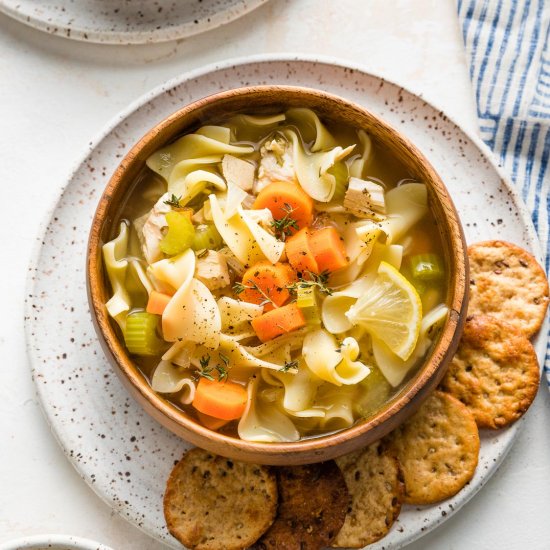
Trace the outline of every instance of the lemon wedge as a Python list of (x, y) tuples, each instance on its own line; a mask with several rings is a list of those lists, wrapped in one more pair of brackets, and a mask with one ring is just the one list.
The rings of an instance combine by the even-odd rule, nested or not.
[(415, 288), (398, 270), (386, 262), (381, 262), (374, 282), (347, 312), (346, 316), (353, 325), (361, 325), (372, 337), (381, 341), (396, 355), (404, 361), (410, 357), (415, 348), (419, 335), (422, 318), (422, 307), (420, 298)]

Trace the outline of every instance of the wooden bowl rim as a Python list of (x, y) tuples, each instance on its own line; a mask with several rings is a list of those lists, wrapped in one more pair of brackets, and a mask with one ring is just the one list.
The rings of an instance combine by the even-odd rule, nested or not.
[[(267, 85), (237, 88), (210, 95), (186, 105), (162, 120), (147, 132), (128, 152), (111, 177), (101, 197), (94, 215), (88, 243), (86, 272), (88, 296), (93, 322), (101, 344), (111, 364), (115, 366), (122, 381), (144, 408), (161, 424), (194, 444), (229, 457), (272, 464), (303, 463), (332, 458), (353, 450), (364, 444), (369, 433), (374, 432), (378, 439), (394, 428), (407, 416), (412, 413), (438, 384), (458, 345), (464, 322), (468, 299), (468, 266), (465, 240), (461, 224), (452, 200), (442, 180), (426, 158), (410, 140), (374, 113), (351, 101), (323, 91), (297, 86)], [(356, 112), (361, 120), (357, 127), (364, 127), (363, 120), (369, 120), (381, 128), (388, 138), (406, 148), (429, 177), (425, 183), (445, 208), (450, 242), (443, 242), (445, 247), (450, 246), (451, 267), (455, 270), (450, 281), (455, 282), (449, 292), (452, 297), (449, 316), (428, 359), (418, 370), (414, 377), (372, 416), (340, 431), (295, 442), (275, 443), (250, 442), (218, 433), (205, 428), (155, 392), (127, 354), (109, 319), (102, 295), (101, 235), (114, 192), (121, 185), (129, 186), (124, 177), (133, 163), (142, 161), (136, 159), (141, 151), (167, 134), (184, 119), (196, 112), (214, 107), (221, 102), (246, 97), (256, 98), (268, 93), (286, 94), (281, 103), (288, 101), (288, 94), (305, 98), (310, 101), (339, 105)], [(177, 136), (170, 135), (154, 146), (156, 150)]]

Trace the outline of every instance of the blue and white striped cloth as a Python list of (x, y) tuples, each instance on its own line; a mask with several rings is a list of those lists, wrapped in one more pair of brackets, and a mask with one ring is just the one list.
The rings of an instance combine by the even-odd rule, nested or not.
[[(549, 227), (550, 207), (550, 0), (458, 0), (458, 12), (470, 65), (470, 74), (476, 97), (481, 137), (495, 153), (521, 194), (530, 211), (543, 248), (546, 272), (550, 271)], [(545, 362), (545, 370), (550, 383), (550, 340)]]

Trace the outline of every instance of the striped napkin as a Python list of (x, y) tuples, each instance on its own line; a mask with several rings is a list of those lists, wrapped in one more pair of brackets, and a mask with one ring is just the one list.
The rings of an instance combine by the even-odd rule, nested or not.
[[(549, 234), (550, 202), (550, 0), (457, 0), (459, 17), (470, 66), (470, 75), (475, 92), (481, 137), (494, 152), (521, 194), (530, 212), (543, 248), (545, 268), (548, 274), (550, 265)], [(550, 343), (549, 339), (544, 368), (550, 386)]]

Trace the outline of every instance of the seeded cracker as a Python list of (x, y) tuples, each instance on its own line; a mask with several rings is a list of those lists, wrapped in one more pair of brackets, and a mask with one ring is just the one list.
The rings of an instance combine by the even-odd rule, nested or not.
[(380, 441), (358, 452), (352, 453), (336, 460), (344, 476), (352, 501), (343, 526), (333, 543), (334, 547), (342, 547), (359, 548), (375, 542), (386, 535), (400, 512), (404, 494), (404, 485), (401, 471), (396, 457), (386, 453)]
[(405, 495), (404, 502), (410, 504), (429, 504), (443, 500), (456, 494), (472, 477), (477, 466), (480, 442), (477, 426), (473, 415), (459, 400), (448, 394), (436, 390), (413, 416), (388, 436), (388, 443), (397, 456), (403, 472), (405, 484)]
[(501, 241), (488, 241), (475, 244), (469, 247), (468, 252), (470, 264), (470, 285), (469, 314), (487, 314), (509, 323), (528, 337), (534, 335), (539, 329), (544, 319), (549, 299), (548, 283), (544, 272), (533, 256), (521, 248), (513, 244)]
[(540, 374), (537, 357), (531, 342), (511, 325), (499, 321), (489, 316), (476, 315), (467, 319), (460, 344), (441, 385), (443, 390), (449, 392), (465, 404), (473, 414), (479, 427), (496, 429), (504, 427), (521, 417), (531, 404), (537, 392)]
[(334, 461), (302, 466), (276, 468), (279, 494), (279, 505), (275, 521), (254, 547), (258, 550), (318, 550), (330, 544), (342, 527), (350, 502), (350, 498), (343, 475)]
[(171, 534), (187, 547), (199, 550), (242, 550), (252, 545), (271, 524), (275, 516), (277, 504), (277, 490), (275, 477), (267, 467), (230, 460), (213, 454), (201, 449), (195, 448), (186, 453), (180, 462), (174, 467), (169, 478), (164, 498), (164, 512), (168, 528)]

